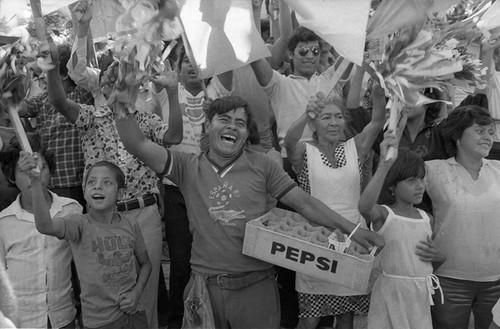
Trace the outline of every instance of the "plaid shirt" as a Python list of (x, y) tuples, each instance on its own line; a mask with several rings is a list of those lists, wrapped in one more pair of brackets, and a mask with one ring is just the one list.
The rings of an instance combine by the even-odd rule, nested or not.
[[(40, 95), (26, 100), (28, 107), (28, 117), (36, 117), (37, 126), (37, 130), (41, 138), (42, 146), (53, 153), (55, 156), (56, 168), (55, 173), (51, 176), (50, 187), (63, 188), (81, 186), (84, 167), (84, 159), (80, 137), (78, 129), (61, 114), (57, 112), (53, 106), (49, 103), (47, 92)], [(67, 93), (67, 98), (78, 103), (88, 104), (92, 105), (94, 102), (92, 94), (86, 90), (77, 86)]]

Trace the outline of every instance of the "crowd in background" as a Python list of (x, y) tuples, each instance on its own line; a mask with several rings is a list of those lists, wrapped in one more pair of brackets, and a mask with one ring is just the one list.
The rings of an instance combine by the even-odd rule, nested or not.
[[(74, 44), (49, 45), (56, 68), (43, 73), (35, 64), (32, 93), (21, 104), (19, 112), (27, 129), (34, 154), (24, 153), (7, 120), (2, 119), (0, 163), (0, 327), (41, 328), (159, 328), (353, 328), (355, 314), (368, 315), (368, 328), (467, 328), (472, 313), (476, 328), (500, 328), (500, 266), (498, 261), (500, 196), (500, 132), (496, 130), (500, 105), (500, 44), (480, 44), (480, 57), (488, 68), (484, 90), (468, 90), (427, 88), (420, 92), (436, 102), (420, 106), (407, 106), (395, 131), (383, 129), (388, 113), (386, 96), (378, 81), (359, 66), (351, 64), (332, 91), (324, 89), (338, 68), (338, 53), (312, 31), (298, 25), (294, 15), (283, 1), (252, 0), (254, 21), (273, 56), (201, 81), (180, 39), (165, 62), (166, 68), (141, 87), (135, 104), (129, 104), (127, 116), (119, 119), (107, 104), (118, 74), (118, 63), (109, 50), (100, 54), (97, 67), (88, 66), (88, 32), (93, 16), (91, 2), (79, 1), (82, 18), (74, 23)], [(359, 292), (242, 255), (245, 224), (276, 207), (298, 212), (313, 223), (350, 234), (358, 224), (360, 228), (353, 236), (355, 253), (367, 253), (374, 247), (381, 247), (373, 273), (372, 291)], [(161, 266), (163, 240), (168, 246), (170, 265), (168, 293), (168, 320), (158, 323), (158, 313), (167, 307), (157, 298), (163, 294)], [(267, 18), (260, 19), (263, 6)]]

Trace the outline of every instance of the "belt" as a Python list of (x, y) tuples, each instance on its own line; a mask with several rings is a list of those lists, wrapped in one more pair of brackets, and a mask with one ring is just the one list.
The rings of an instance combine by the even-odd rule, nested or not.
[(117, 203), (117, 211), (120, 212), (128, 211), (136, 209), (141, 208), (155, 204), (157, 201), (157, 196), (154, 194), (149, 193), (140, 197)]
[(270, 268), (270, 269), (258, 271), (248, 272), (236, 274), (229, 274), (225, 273), (217, 275), (206, 277), (207, 285), (217, 285), (219, 288), (229, 290), (239, 290), (250, 286), (270, 277), (274, 277), (275, 273), (275, 268)]

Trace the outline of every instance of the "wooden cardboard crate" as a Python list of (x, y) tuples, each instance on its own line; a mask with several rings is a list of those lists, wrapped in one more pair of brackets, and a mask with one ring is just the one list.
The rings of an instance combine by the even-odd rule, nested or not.
[(373, 264), (375, 250), (366, 255), (340, 253), (322, 246), (279, 232), (274, 231), (266, 226), (267, 222), (273, 217), (290, 218), (299, 222), (309, 222), (299, 214), (276, 208), (266, 214), (247, 223), (244, 240), (243, 254), (266, 261), (273, 264), (320, 279), (341, 285), (363, 293), (368, 293), (369, 279)]

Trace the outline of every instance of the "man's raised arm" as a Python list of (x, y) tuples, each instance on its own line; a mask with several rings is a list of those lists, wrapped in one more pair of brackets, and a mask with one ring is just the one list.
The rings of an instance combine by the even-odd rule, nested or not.
[(122, 142), (128, 152), (136, 156), (154, 171), (159, 174), (163, 172), (166, 164), (169, 158), (169, 152), (164, 147), (157, 144), (146, 138), (140, 129), (133, 115), (129, 113), (125, 118), (116, 120), (116, 126)]
[(75, 123), (78, 117), (80, 109), (80, 105), (68, 99), (67, 98), (65, 91), (63, 87), (59, 71), (59, 57), (57, 48), (50, 36), (48, 39), (52, 61), (55, 67), (47, 72), (47, 89), (49, 100), (56, 110), (65, 116), (71, 123)]
[(263, 58), (251, 63), (251, 66), (253, 70), (257, 80), (260, 86), (263, 87), (267, 86), (270, 82), (273, 74), (273, 70), (269, 62), (264, 58)]

